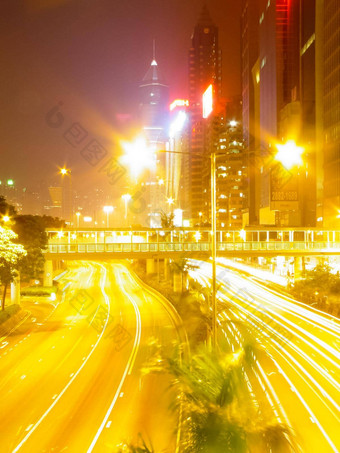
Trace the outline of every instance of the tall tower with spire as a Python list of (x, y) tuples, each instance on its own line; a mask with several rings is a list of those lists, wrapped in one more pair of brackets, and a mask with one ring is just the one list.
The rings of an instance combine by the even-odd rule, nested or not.
[(206, 187), (209, 180), (207, 160), (199, 157), (198, 154), (205, 154), (209, 152), (209, 147), (205, 142), (205, 125), (203, 120), (202, 103), (202, 95), (211, 83), (213, 87), (213, 104), (216, 105), (221, 95), (221, 53), (218, 42), (218, 29), (212, 20), (206, 5), (204, 4), (197, 23), (194, 29), (191, 40), (191, 47), (189, 50), (189, 106), (190, 122), (189, 141), (190, 155), (186, 165), (189, 166), (186, 173), (190, 176), (187, 178), (185, 191), (186, 199), (184, 203), (187, 208), (185, 214), (188, 217), (192, 219), (193, 223), (201, 221), (202, 213), (208, 210), (207, 201), (207, 194), (210, 189)]
[(153, 45), (153, 58), (151, 64), (142, 81), (139, 88), (140, 92), (140, 117), (142, 126), (145, 132), (146, 138), (153, 143), (163, 142), (167, 139), (168, 131), (168, 114), (169, 92), (168, 88), (156, 62), (155, 53), (155, 42)]
[[(169, 120), (169, 90), (157, 63), (155, 53), (155, 41), (153, 44), (153, 58), (151, 64), (142, 81), (139, 87), (140, 101), (139, 105), (140, 123), (143, 129), (145, 138), (148, 146), (154, 149), (165, 149), (168, 138)], [(143, 189), (143, 198), (147, 207), (143, 211), (142, 216), (144, 220), (139, 219), (139, 223), (153, 227), (160, 226), (160, 211), (165, 210), (166, 202), (164, 181), (166, 164), (166, 156), (163, 152), (157, 158), (155, 167), (149, 170), (142, 183)]]

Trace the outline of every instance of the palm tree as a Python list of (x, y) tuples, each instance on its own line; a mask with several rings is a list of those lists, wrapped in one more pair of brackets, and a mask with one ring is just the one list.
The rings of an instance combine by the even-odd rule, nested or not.
[(129, 444), (125, 443), (118, 446), (118, 450), (117, 450), (113, 453), (155, 453), (154, 449), (153, 449), (152, 445), (148, 446), (145, 441), (141, 434), (139, 432), (139, 440), (138, 444)]
[(250, 394), (245, 375), (249, 355), (242, 349), (230, 354), (222, 354), (203, 346), (190, 360), (182, 362), (175, 358), (168, 361), (167, 371), (174, 376), (173, 384), (179, 396), (174, 407), (178, 411), (180, 403), (182, 408), (182, 424), (181, 453), (217, 453), (275, 452), (293, 451), (293, 446), (290, 440), (290, 432), (288, 428), (260, 413)]

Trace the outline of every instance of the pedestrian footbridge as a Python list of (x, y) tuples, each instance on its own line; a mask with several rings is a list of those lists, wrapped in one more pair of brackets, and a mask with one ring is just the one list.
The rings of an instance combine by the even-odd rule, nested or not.
[[(130, 229), (74, 228), (72, 229), (51, 229), (47, 230), (48, 238), (48, 246), (46, 252), (46, 259), (63, 259), (67, 260), (90, 259), (121, 259), (176, 258), (180, 257), (191, 258), (209, 258), (211, 254), (212, 235), (211, 230), (206, 228), (144, 229), (134, 230)], [(305, 229), (301, 228), (290, 229), (281, 227), (264, 229), (250, 228), (239, 230), (221, 229), (216, 232), (217, 256), (226, 257), (291, 256), (305, 256), (340, 255), (340, 230)]]

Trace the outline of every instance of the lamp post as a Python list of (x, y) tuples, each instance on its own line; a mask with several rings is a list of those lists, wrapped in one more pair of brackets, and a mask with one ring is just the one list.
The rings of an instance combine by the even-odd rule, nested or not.
[(171, 208), (174, 204), (175, 200), (171, 197), (168, 197), (166, 201), (167, 205), (168, 204), (170, 212), (171, 210), (172, 212), (172, 208)]
[[(211, 297), (212, 319), (212, 343), (213, 347), (216, 347), (217, 341), (217, 315), (216, 292), (216, 251), (217, 247), (216, 240), (216, 156), (222, 156), (227, 153), (220, 153), (214, 152), (207, 156), (202, 156), (210, 159), (211, 163), (211, 240), (212, 262), (212, 292)], [(202, 157), (201, 153), (193, 153), (176, 151), (162, 150), (157, 150), (162, 153), (183, 154), (192, 155), (194, 154)], [(172, 202), (174, 201), (172, 198)]]
[(79, 228), (80, 214), (81, 216), (80, 212), (76, 212), (77, 222), (77, 228)]
[(278, 151), (275, 157), (275, 159), (279, 162), (288, 170), (292, 169), (295, 166), (301, 166), (303, 162), (301, 158), (305, 148), (297, 146), (293, 140), (289, 140), (284, 144), (277, 144), (276, 147)]
[(127, 224), (127, 219), (128, 211), (127, 206), (129, 201), (131, 200), (132, 196), (129, 194), (123, 194), (122, 197), (123, 201), (124, 199), (125, 207), (125, 220)]
[[(217, 321), (216, 317), (217, 313), (216, 306), (216, 156), (227, 154), (225, 153), (218, 153), (214, 152), (209, 156), (204, 156), (200, 153), (195, 153), (166, 150), (156, 150), (159, 152), (173, 154), (192, 155), (194, 154), (203, 157), (210, 158), (211, 162), (211, 234), (212, 264), (212, 293), (211, 297), (212, 319), (212, 343), (215, 348), (217, 341)], [(131, 157), (136, 155), (130, 151), (135, 147), (131, 147), (127, 149), (127, 154), (126, 158), (128, 162), (132, 160)], [(149, 161), (153, 162), (156, 160), (150, 158), (150, 153), (146, 151), (145, 157), (145, 161)], [(142, 146), (139, 150), (138, 157), (145, 165), (141, 151)], [(167, 202), (171, 205), (174, 201), (172, 198), (172, 203)]]
[(106, 214), (107, 220), (107, 228), (109, 228), (109, 214), (113, 212), (114, 208), (113, 206), (105, 206), (104, 205), (103, 210)]
[(59, 174), (61, 175), (62, 187), (62, 200), (61, 213), (63, 218), (70, 223), (72, 223), (74, 219), (73, 217), (72, 188), (71, 170), (65, 167), (60, 168)]
[(216, 298), (216, 154), (215, 152), (210, 155), (211, 161), (211, 208), (212, 248), (212, 333), (213, 347), (216, 347), (217, 339), (217, 321)]

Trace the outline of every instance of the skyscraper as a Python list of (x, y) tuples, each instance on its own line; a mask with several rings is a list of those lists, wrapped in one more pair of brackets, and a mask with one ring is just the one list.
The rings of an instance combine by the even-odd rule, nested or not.
[(140, 92), (140, 118), (147, 140), (152, 143), (163, 142), (167, 140), (168, 134), (168, 116), (169, 90), (160, 71), (154, 53), (152, 62), (141, 83), (139, 88)]
[(324, 201), (323, 224), (329, 227), (339, 226), (340, 222), (339, 216), (340, 208), (340, 59), (339, 55), (340, 43), (340, 9), (338, 0), (323, 0), (323, 6), (319, 12), (323, 20), (323, 28), (322, 32), (323, 38), (322, 54), (321, 63), (324, 69), (323, 78), (323, 97), (322, 101), (323, 105), (322, 112), (324, 133), (323, 137), (324, 153)]
[(204, 5), (192, 35), (192, 43), (189, 52), (189, 113), (190, 117), (189, 136), (189, 144), (190, 156), (186, 163), (189, 168), (188, 174), (189, 178), (188, 183), (188, 198), (186, 203), (190, 210), (185, 215), (192, 219), (194, 223), (200, 220), (199, 213), (206, 209), (206, 195), (209, 188), (207, 184), (209, 168), (209, 164), (207, 160), (199, 155), (205, 156), (209, 151), (205, 138), (205, 125), (202, 116), (202, 96), (206, 89), (211, 84), (213, 88), (214, 103), (221, 97), (221, 51), (218, 44), (218, 29), (213, 23), (206, 5)]
[[(316, 221), (316, 198), (317, 154), (315, 133), (316, 127), (316, 97), (315, 0), (262, 0), (256, 1), (244, 0), (242, 22), (242, 74), (244, 137), (248, 155), (248, 176), (249, 223), (257, 221), (261, 224), (270, 224), (314, 226)], [(303, 165), (288, 171), (276, 161), (276, 144), (287, 142), (292, 139), (304, 148)]]
[[(168, 88), (156, 62), (155, 55), (155, 47), (154, 45), (153, 60), (139, 87), (140, 95), (140, 119), (147, 145), (155, 150), (165, 150), (168, 139), (169, 131), (169, 95)], [(143, 193), (143, 201), (145, 204), (145, 208), (139, 212), (137, 222), (149, 226), (159, 226), (160, 222), (160, 212), (166, 209), (166, 204), (165, 185), (158, 182), (165, 180), (166, 166), (166, 157), (165, 153), (159, 153), (155, 167), (149, 171), (145, 181), (140, 188)]]
[(242, 113), (243, 129), (246, 163), (248, 169), (247, 194), (247, 204), (248, 224), (254, 225), (258, 223), (259, 207), (259, 174), (257, 166), (259, 150), (259, 122), (255, 120), (258, 116), (256, 112), (259, 98), (258, 94), (259, 82), (257, 75), (259, 71), (256, 66), (259, 58), (259, 0), (243, 0), (242, 8), (241, 27), (241, 66), (242, 88), (242, 103), (243, 109)]

